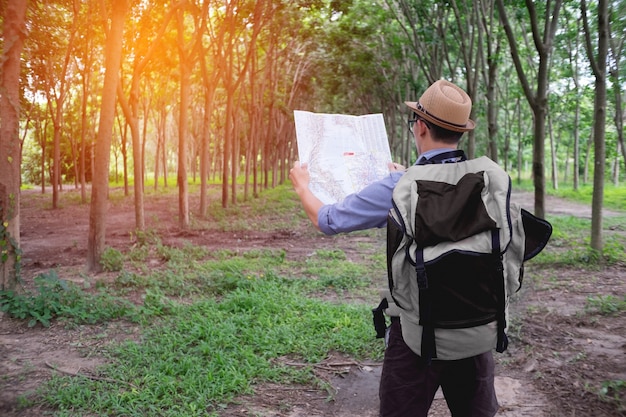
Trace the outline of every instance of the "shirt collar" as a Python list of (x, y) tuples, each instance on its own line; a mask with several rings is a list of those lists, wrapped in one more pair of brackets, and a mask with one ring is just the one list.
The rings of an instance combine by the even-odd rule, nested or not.
[(416, 162), (418, 166), (424, 159), (428, 160), (440, 154), (451, 151), (453, 149), (447, 148), (438, 148), (436, 149), (432, 149), (421, 154), (418, 158)]

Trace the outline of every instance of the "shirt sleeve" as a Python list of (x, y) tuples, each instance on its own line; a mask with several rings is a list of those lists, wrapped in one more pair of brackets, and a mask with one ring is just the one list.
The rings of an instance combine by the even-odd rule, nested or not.
[(323, 205), (318, 214), (318, 226), (324, 234), (329, 235), (373, 228), (381, 228), (386, 226), (388, 213), (392, 205), (392, 196), (394, 187), (404, 172), (391, 172), (390, 175), (369, 185), (356, 193), (349, 195), (339, 203)]

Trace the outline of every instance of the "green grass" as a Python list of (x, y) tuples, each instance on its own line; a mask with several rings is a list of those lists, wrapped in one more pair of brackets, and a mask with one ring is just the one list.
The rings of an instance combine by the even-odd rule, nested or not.
[[(69, 283), (52, 271), (38, 278), (36, 287), (32, 292), (0, 294), (2, 310), (32, 325), (49, 325), (54, 322), (70, 325), (101, 323), (114, 320), (134, 322), (139, 328), (139, 334), (131, 341), (110, 344), (105, 349), (108, 364), (98, 370), (99, 380), (57, 375), (35, 395), (21, 400), (26, 407), (35, 403), (52, 408), (57, 416), (94, 415), (127, 416), (177, 416), (216, 415), (238, 395), (252, 392), (256, 384), (266, 382), (320, 384), (310, 367), (287, 366), (285, 361), (312, 364), (322, 361), (330, 352), (341, 352), (357, 359), (380, 360), (383, 349), (383, 342), (374, 338), (370, 309), (378, 299), (372, 293), (386, 282), (384, 231), (360, 232), (383, 239), (381, 248), (361, 243), (354, 251), (364, 254), (355, 260), (328, 240), (326, 246), (298, 259), (288, 259), (283, 249), (228, 250), (210, 251), (189, 242), (176, 247), (165, 245), (155, 231), (147, 230), (133, 235), (137, 243), (123, 252), (108, 248), (101, 263), (114, 280), (94, 288)], [(605, 250), (601, 255), (589, 249), (590, 221), (569, 216), (550, 216), (555, 231), (548, 247), (532, 262), (544, 267), (598, 268), (599, 260), (611, 263), (626, 262), (624, 232), (626, 215), (604, 218)], [(207, 221), (194, 220), (193, 228), (209, 226), (231, 231), (265, 230), (288, 234), (304, 218), (297, 197), (286, 184), (264, 192), (258, 199), (222, 209), (219, 199), (213, 199)], [(586, 310), (609, 315), (623, 313), (626, 301), (616, 297), (599, 296), (588, 298)], [(112, 191), (113, 204), (129, 204), (120, 188)], [(607, 199), (624, 198), (622, 191), (608, 189)], [(158, 195), (176, 193), (176, 186), (156, 191)], [(78, 204), (77, 192), (63, 204)], [(590, 202), (589, 194), (580, 192), (581, 201)], [(43, 202), (49, 195), (36, 199)]]
[[(626, 233), (622, 232), (626, 224), (626, 214), (622, 216), (606, 217), (603, 222), (603, 250), (601, 254), (590, 248), (591, 220), (572, 216), (547, 216), (553, 227), (553, 233), (546, 249), (532, 261), (544, 264), (567, 266), (574, 266), (584, 268), (593, 268), (603, 265), (612, 265), (626, 262)], [(615, 231), (622, 231), (616, 234)]]
[(135, 318), (135, 306), (123, 298), (115, 297), (104, 291), (98, 291), (94, 293), (87, 293), (77, 285), (59, 278), (55, 270), (35, 277), (35, 289), (27, 292), (0, 291), (0, 310), (9, 314), (13, 317), (28, 321), (28, 326), (32, 327), (39, 323), (44, 326), (48, 327), (53, 319), (61, 320), (73, 324), (93, 324), (121, 318), (131, 319)]
[[(383, 282), (380, 278), (384, 273), (384, 266), (380, 264), (375, 264), (374, 259), (370, 262), (355, 263), (347, 261), (347, 257), (343, 251), (334, 249), (318, 249), (299, 265), (293, 265), (294, 268), (300, 268), (301, 273), (311, 279), (303, 281), (303, 285), (310, 290), (316, 292), (335, 292), (342, 295), (345, 291), (356, 292), (360, 289), (368, 287), (374, 282)], [(373, 271), (380, 271), (380, 274), (372, 273)]]
[[(604, 190), (604, 210), (616, 210), (621, 213), (616, 216), (603, 216), (602, 222), (603, 230), (603, 252), (599, 254), (590, 248), (591, 220), (572, 216), (546, 216), (553, 226), (553, 233), (547, 248), (533, 262), (558, 265), (577, 266), (584, 268), (594, 268), (601, 264), (614, 264), (626, 262), (625, 250), (626, 246), (626, 189), (623, 185), (617, 187), (610, 183), (606, 183)], [(591, 206), (593, 189), (592, 184), (581, 185), (577, 191), (573, 190), (570, 184), (561, 184), (559, 189), (555, 190), (548, 186), (545, 191), (549, 194)], [(525, 180), (521, 183), (514, 186), (527, 191), (532, 191), (532, 180)]]
[(222, 206), (220, 198), (213, 200), (208, 209), (209, 218), (204, 222), (198, 220), (196, 226), (200, 228), (209, 224), (213, 227), (217, 226), (224, 231), (247, 231), (256, 230), (260, 231), (281, 230), (290, 231), (303, 218), (295, 214), (301, 210), (299, 200), (295, 199), (290, 185), (282, 185), (275, 188), (263, 191), (258, 197), (247, 202), (236, 205), (230, 205), (225, 210)]
[[(565, 183), (561, 182), (558, 189), (554, 190), (549, 182), (546, 185), (546, 194), (564, 198), (581, 203), (591, 205), (592, 201), (593, 187), (592, 183), (586, 184), (581, 184), (578, 190), (574, 190), (572, 183)], [(606, 182), (604, 187), (603, 206), (606, 209), (626, 211), (626, 186), (623, 184), (616, 186), (611, 182)], [(534, 190), (532, 179), (524, 179), (519, 183), (513, 179), (513, 185), (515, 188), (530, 192)]]
[[(558, 190), (554, 190), (549, 187), (547, 189), (548, 194), (553, 195), (575, 201), (586, 204), (591, 205), (593, 194), (593, 186), (589, 184), (580, 186), (578, 190), (575, 190), (570, 186), (561, 185)], [(612, 183), (606, 183), (604, 189), (603, 205), (605, 209), (609, 209), (626, 211), (626, 187), (623, 185), (615, 187)]]
[(614, 404), (620, 413), (626, 412), (626, 380), (606, 380), (608, 381), (603, 381), (600, 389), (598, 394), (603, 401)]
[[(352, 302), (341, 294), (357, 292), (372, 284), (374, 277), (380, 278), (385, 271), (381, 256), (374, 256), (368, 264), (350, 262), (342, 250), (329, 248), (316, 251), (304, 260), (287, 261), (283, 249), (258, 249), (246, 251), (223, 250), (212, 252), (190, 243), (175, 247), (164, 245), (153, 232), (145, 232), (138, 243), (124, 253), (112, 249), (106, 251), (102, 261), (105, 269), (117, 275), (113, 282), (99, 288), (80, 287), (62, 280), (54, 272), (42, 277), (38, 293), (1, 299), (11, 301), (6, 310), (14, 316), (47, 326), (53, 321), (75, 325), (120, 320), (132, 321), (140, 326), (139, 340), (109, 345), (104, 351), (109, 364), (98, 370), (98, 380), (77, 377), (55, 376), (35, 396), (22, 400), (25, 407), (37, 403), (53, 408), (58, 416), (81, 415), (141, 416), (148, 415), (175, 416), (215, 415), (237, 395), (252, 392), (255, 385), (263, 382), (320, 384), (312, 370), (312, 365), (321, 361), (332, 352), (340, 352), (357, 359), (380, 360), (383, 349), (383, 343), (374, 337), (370, 310), (373, 302)], [(303, 367), (285, 366), (284, 361), (311, 364)], [(125, 300), (127, 296), (141, 302), (135, 305)], [(159, 268), (146, 268), (147, 264), (158, 264)]]
[(143, 416), (148, 415), (173, 416), (198, 416), (217, 411), (239, 394), (251, 392), (254, 384), (264, 381), (314, 383), (314, 377), (309, 369), (281, 364), (280, 358), (292, 358), (296, 361), (313, 364), (320, 361), (331, 351), (340, 351), (356, 358), (379, 358), (383, 347), (373, 337), (368, 306), (321, 301), (310, 297), (289, 279), (271, 276), (256, 278), (241, 277), (240, 285), (221, 299), (206, 298), (187, 305), (167, 301), (167, 313), (156, 323), (144, 329), (140, 342), (127, 342), (111, 349), (110, 353), (113, 363), (101, 369), (99, 376), (107, 381), (98, 381), (65, 377), (53, 378), (45, 388), (44, 402), (61, 410), (58, 416), (84, 412), (105, 415)]
[(597, 296), (588, 298), (586, 304), (586, 310), (592, 312), (597, 312), (603, 315), (617, 315), (626, 312), (626, 295), (620, 298), (612, 295), (607, 295), (605, 296)]

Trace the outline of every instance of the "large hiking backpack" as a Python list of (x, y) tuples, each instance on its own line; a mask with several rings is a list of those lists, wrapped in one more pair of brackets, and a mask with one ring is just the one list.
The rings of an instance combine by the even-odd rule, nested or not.
[(506, 333), (509, 297), (521, 288), (523, 273), (523, 262), (538, 254), (545, 246), (551, 234), (551, 224), (510, 203), (511, 181), (507, 173), (487, 157), (452, 163), (441, 163), (410, 167), (398, 182), (393, 192), (393, 206), (388, 216), (387, 254), (389, 289), (394, 302), (399, 307), (403, 338), (409, 347), (429, 363), (431, 359), (453, 360), (473, 356), (495, 348), (499, 352), (505, 351), (508, 344)]

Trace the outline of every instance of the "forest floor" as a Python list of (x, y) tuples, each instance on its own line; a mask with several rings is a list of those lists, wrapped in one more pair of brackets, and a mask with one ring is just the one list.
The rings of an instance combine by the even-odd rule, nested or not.
[[(626, 409), (626, 314), (602, 315), (588, 311), (589, 297), (624, 299), (626, 292), (626, 265), (618, 265), (599, 270), (539, 267), (528, 263), (524, 287), (511, 305), (513, 321), (509, 350), (502, 354), (496, 354), (496, 387), (501, 408), (497, 416), (516, 417), (625, 416)], [(8, 417), (32, 417), (42, 415), (44, 411), (34, 407), (20, 409), (20, 397), (34, 390), (55, 372), (75, 374), (87, 373), (106, 362), (102, 356), (85, 354), (106, 343), (130, 337), (135, 330), (128, 325), (79, 326), (71, 329), (54, 323), (48, 328), (37, 326), (30, 328), (24, 322), (12, 319), (0, 312), (0, 415)], [(223, 417), (252, 416), (313, 417), (377, 416), (378, 391), (381, 363), (361, 363), (335, 353), (314, 369), (317, 375), (328, 383), (328, 388), (263, 384), (256, 386), (254, 395), (242, 396), (223, 410)], [(56, 269), (60, 277), (84, 280), (89, 210), (89, 205), (65, 204), (56, 210), (49, 209), (51, 196), (33, 190), (22, 192), (21, 213), (23, 261), (22, 275), (26, 283), (38, 274)], [(384, 234), (369, 237), (344, 235), (329, 237), (320, 236), (304, 219), (299, 229), (286, 232), (226, 232), (199, 230), (180, 232), (177, 223), (177, 195), (145, 198), (146, 227), (157, 230), (164, 244), (176, 245), (184, 240), (214, 248), (246, 249), (268, 247), (285, 249), (287, 258), (294, 259), (308, 255), (317, 248), (328, 246), (344, 250), (349, 259), (368, 246), (358, 244), (361, 240), (384, 239)], [(130, 244), (135, 222), (132, 201), (117, 205), (108, 212), (106, 245), (124, 251)], [(548, 197), (546, 207), (548, 215), (568, 215), (589, 218), (592, 210), (588, 206)], [(438, 395), (429, 415), (435, 417), (450, 416), (442, 395)], [(516, 193), (513, 199), (531, 210), (533, 206), (532, 194)], [(611, 232), (626, 234), (626, 224), (616, 228)], [(89, 278), (107, 280), (111, 278), (104, 273)], [(618, 400), (606, 401), (616, 393)], [(605, 217), (616, 214), (606, 210)]]

